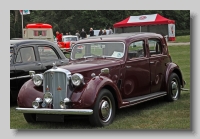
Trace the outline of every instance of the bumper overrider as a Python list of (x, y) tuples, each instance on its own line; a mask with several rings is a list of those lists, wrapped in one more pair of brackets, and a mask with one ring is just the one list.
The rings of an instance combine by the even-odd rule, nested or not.
[(93, 110), (91, 109), (54, 109), (42, 108), (38, 109), (32, 108), (21, 108), (20, 107), (16, 108), (17, 113), (18, 112), (25, 113), (40, 114), (59, 114), (74, 115), (91, 115), (93, 114)]

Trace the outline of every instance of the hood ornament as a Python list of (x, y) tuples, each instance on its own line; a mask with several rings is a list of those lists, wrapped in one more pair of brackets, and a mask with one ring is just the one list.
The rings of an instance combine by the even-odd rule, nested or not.
[(53, 62), (53, 69), (56, 69), (57, 68), (56, 63), (57, 62)]

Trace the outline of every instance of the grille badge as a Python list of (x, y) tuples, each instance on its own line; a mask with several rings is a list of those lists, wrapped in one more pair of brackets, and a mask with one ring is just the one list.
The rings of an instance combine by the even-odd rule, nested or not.
[(59, 86), (57, 89), (59, 91), (63, 89)]
[(47, 84), (46, 91), (49, 91), (48, 85)]

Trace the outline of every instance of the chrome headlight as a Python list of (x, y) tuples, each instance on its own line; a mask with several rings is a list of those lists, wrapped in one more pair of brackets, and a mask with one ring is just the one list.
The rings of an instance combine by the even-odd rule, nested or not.
[(52, 101), (53, 97), (52, 93), (48, 92), (47, 91), (44, 95), (44, 101), (48, 104), (50, 104)]
[(79, 74), (80, 73), (76, 73), (72, 75), (71, 78), (73, 85), (78, 86), (82, 83), (84, 84), (84, 79), (83, 75)]
[(34, 75), (32, 79), (33, 79), (34, 84), (37, 86), (41, 86), (43, 82), (43, 75), (41, 74), (38, 74)]

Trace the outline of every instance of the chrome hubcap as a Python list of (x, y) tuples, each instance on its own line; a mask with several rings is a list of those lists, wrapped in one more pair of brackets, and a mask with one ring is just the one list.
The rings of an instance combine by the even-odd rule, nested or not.
[(112, 105), (110, 99), (107, 97), (105, 97), (105, 99), (104, 97), (100, 103), (100, 117), (103, 122), (107, 122), (110, 118), (112, 113)]
[(171, 82), (171, 87), (172, 91), (171, 89), (172, 96), (175, 100), (176, 99), (178, 95), (179, 90), (178, 86), (178, 82), (177, 79), (173, 78), (173, 80)]

